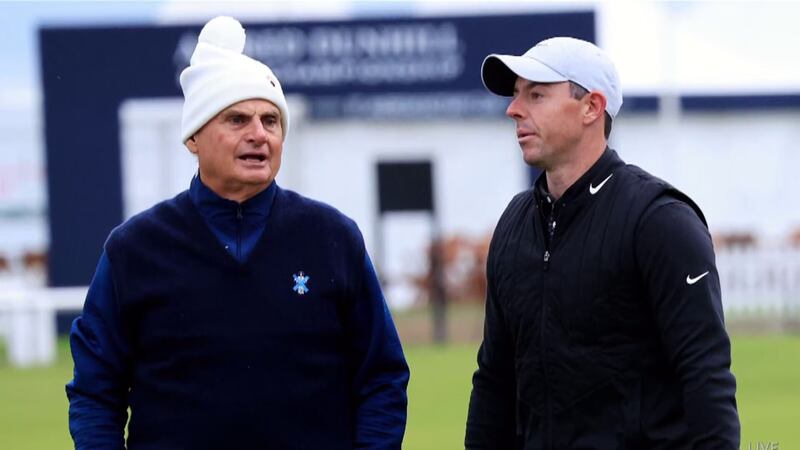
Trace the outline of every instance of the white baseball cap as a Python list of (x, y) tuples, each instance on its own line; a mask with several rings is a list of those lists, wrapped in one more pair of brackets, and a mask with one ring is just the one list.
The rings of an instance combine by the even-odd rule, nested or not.
[(263, 99), (272, 103), (279, 109), (284, 141), (289, 129), (289, 113), (287, 103), (279, 81), (268, 66), (243, 54), (246, 38), (244, 29), (237, 20), (226, 16), (220, 16), (211, 20), (203, 27), (189, 65), (179, 76), (185, 99), (183, 109), (181, 132), (182, 143), (188, 139), (221, 111), (238, 102), (251, 99)]
[(571, 81), (590, 91), (598, 91), (604, 95), (607, 102), (606, 111), (612, 118), (616, 117), (623, 102), (619, 77), (612, 61), (604, 51), (590, 42), (570, 37), (554, 37), (540, 42), (520, 56), (513, 55), (491, 54), (485, 58), (481, 69), (483, 83), (488, 90), (500, 96), (513, 96), (514, 86), (518, 76), (533, 82), (550, 83)]

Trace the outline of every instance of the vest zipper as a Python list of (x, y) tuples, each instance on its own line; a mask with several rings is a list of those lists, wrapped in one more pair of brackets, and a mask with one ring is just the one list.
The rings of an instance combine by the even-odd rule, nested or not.
[(544, 448), (551, 449), (551, 402), (549, 389), (550, 389), (548, 377), (547, 363), (546, 329), (546, 302), (542, 301), (542, 311), (540, 328), (541, 330), (541, 342), (542, 340), (540, 355), (542, 367), (542, 373), (544, 388), (545, 411), (543, 419), (544, 421)]
[(550, 248), (554, 239), (555, 230), (556, 226), (556, 221), (554, 215), (555, 204), (550, 211), (548, 219), (546, 224), (547, 230), (546, 229), (547, 237), (545, 240), (545, 251), (543, 257), (543, 270), (547, 271), (549, 267), (549, 262), (551, 257)]
[[(543, 383), (545, 387), (544, 392), (545, 407), (544, 420), (544, 442), (545, 448), (552, 449), (552, 427), (551, 396), (549, 390), (549, 383), (547, 366), (546, 323), (547, 313), (546, 298), (544, 294), (542, 303), (541, 326), (541, 354)], [(551, 254), (550, 250), (553, 244), (556, 226), (555, 213), (556, 204), (552, 204), (546, 223), (545, 251), (543, 257), (543, 272), (548, 271)]]
[(237, 231), (236, 235), (237, 243), (237, 258), (240, 262), (242, 259), (242, 248), (241, 250), (242, 244), (241, 240), (242, 228), (242, 221), (243, 217), (241, 205), (237, 205), (237, 212), (236, 216), (237, 222)]

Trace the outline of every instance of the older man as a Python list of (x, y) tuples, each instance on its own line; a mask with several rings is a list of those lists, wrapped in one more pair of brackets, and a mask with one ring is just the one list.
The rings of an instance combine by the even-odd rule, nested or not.
[[(400, 448), (405, 426), (408, 371), (401, 346), (359, 231), (355, 223), (331, 207), (280, 188), (274, 180), (280, 168), (282, 148), (289, 126), (289, 114), (280, 83), (267, 66), (242, 54), (246, 37), (240, 23), (228, 17), (217, 17), (204, 26), (190, 64), (179, 78), (185, 95), (181, 138), (198, 160), (199, 169), (188, 190), (128, 220), (109, 234), (81, 315), (72, 325), (71, 344), (75, 365), (74, 378), (67, 386), (70, 428), (76, 448), (135, 449), (307, 449)], [(129, 409), (127, 443), (124, 438)]]
[(712, 242), (700, 209), (686, 195), (637, 167), (625, 164), (606, 142), (623, 100), (615, 65), (601, 49), (583, 40), (560, 37), (542, 41), (521, 56), (489, 55), (482, 66), (483, 82), (492, 93), (512, 97), (506, 113), (514, 122), (524, 161), (543, 170), (533, 187), (512, 199), (495, 230), (487, 263), (488, 285), (484, 339), (479, 351), (466, 430), (467, 449), (714, 449), (738, 449), (740, 436), (729, 340), (724, 324), (719, 283)]

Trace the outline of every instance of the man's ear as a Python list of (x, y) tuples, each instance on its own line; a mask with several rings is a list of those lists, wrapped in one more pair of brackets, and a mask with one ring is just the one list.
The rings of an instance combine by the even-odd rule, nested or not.
[(587, 125), (595, 121), (604, 117), (605, 110), (607, 103), (607, 101), (604, 95), (598, 92), (590, 92), (586, 97), (586, 101), (584, 113), (584, 121)]
[(195, 136), (191, 136), (185, 143), (186, 147), (188, 148), (191, 153), (196, 154), (198, 153), (197, 145), (196, 141)]

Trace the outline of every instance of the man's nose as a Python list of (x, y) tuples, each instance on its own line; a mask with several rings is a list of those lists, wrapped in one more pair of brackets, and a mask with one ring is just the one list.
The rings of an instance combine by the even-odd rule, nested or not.
[(254, 143), (258, 145), (262, 144), (267, 141), (268, 132), (263, 124), (260, 119), (254, 118), (251, 122), (248, 131), (249, 134), (248, 138)]
[(513, 119), (517, 119), (522, 117), (522, 111), (521, 107), (519, 103), (519, 96), (514, 96), (508, 106), (506, 110), (506, 115)]

